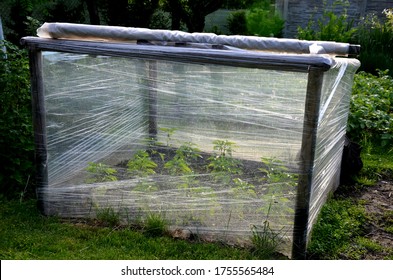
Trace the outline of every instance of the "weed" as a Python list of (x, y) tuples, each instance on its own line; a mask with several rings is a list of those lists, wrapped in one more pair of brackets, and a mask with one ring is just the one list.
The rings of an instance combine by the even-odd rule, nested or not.
[(119, 225), (120, 223), (120, 213), (115, 211), (112, 207), (105, 207), (101, 208), (98, 208), (96, 211), (96, 218), (99, 222), (105, 226), (114, 227)]
[(357, 243), (359, 247), (362, 247), (368, 251), (374, 253), (383, 252), (384, 249), (381, 245), (374, 241), (368, 238), (362, 237), (358, 237), (357, 239), (356, 237), (355, 243)]
[(89, 183), (105, 182), (110, 181), (117, 181), (117, 177), (114, 175), (118, 172), (116, 170), (103, 163), (99, 163), (89, 162), (87, 167), (86, 170), (87, 171), (91, 174), (91, 177), (86, 180), (88, 184)]
[(266, 218), (262, 225), (263, 226), (251, 225), (252, 237), (252, 242), (254, 246), (254, 253), (258, 255), (261, 258), (265, 259), (274, 256), (275, 253), (277, 253), (281, 245), (283, 244), (284, 240), (282, 236), (282, 230), (276, 231), (271, 228), (269, 221), (269, 216), (272, 204), (270, 203)]
[(163, 236), (167, 231), (168, 223), (161, 213), (154, 213), (152, 212), (147, 215), (144, 226), (144, 232), (147, 236), (154, 237)]

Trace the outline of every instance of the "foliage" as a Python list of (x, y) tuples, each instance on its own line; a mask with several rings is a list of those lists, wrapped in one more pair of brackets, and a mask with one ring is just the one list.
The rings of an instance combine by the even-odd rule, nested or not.
[(192, 161), (196, 160), (197, 158), (201, 158), (200, 151), (196, 146), (194, 143), (188, 142), (189, 143), (185, 143), (179, 147), (176, 151), (176, 153), (173, 159), (165, 163), (164, 167), (169, 170), (170, 173), (174, 175), (177, 174), (188, 174), (193, 172), (190, 166), (191, 166)]
[(393, 75), (393, 55), (392, 51), (393, 45), (393, 9), (384, 9), (385, 20), (381, 21), (376, 15), (372, 14), (368, 15), (362, 20), (358, 26), (355, 38), (356, 43), (361, 45), (361, 50), (359, 58), (361, 62), (360, 70), (375, 74), (378, 74), (376, 69), (389, 69), (391, 75)]
[(256, 197), (256, 187), (252, 184), (246, 181), (239, 178), (235, 178), (233, 179), (234, 187), (233, 187), (235, 195), (250, 197)]
[(160, 130), (166, 134), (166, 144), (168, 148), (171, 145), (169, 144), (174, 133), (175, 131), (176, 133), (177, 128), (167, 128), (163, 127), (158, 129)]
[(228, 9), (241, 9), (248, 8), (255, 4), (258, 0), (226, 0), (224, 4), (225, 8)]
[(109, 25), (120, 26), (149, 27), (151, 20), (152, 16), (157, 9), (159, 5), (159, 0), (140, 0), (118, 1), (103, 0), (98, 3), (97, 7), (95, 7), (96, 11), (100, 11), (104, 21)]
[[(13, 196), (23, 191), (33, 173), (34, 140), (33, 136), (29, 70), (29, 66), (26, 52), (7, 42), (0, 42), (0, 83), (0, 160), (1, 164), (0, 181), (0, 192), (8, 196)], [(6, 47), (7, 53), (4, 54), (2, 46)], [(31, 188), (27, 191), (32, 193)]]
[(227, 20), (228, 28), (231, 34), (240, 35), (249, 35), (269, 37), (269, 36), (280, 37), (282, 36), (282, 32), (284, 25), (284, 20), (275, 12), (274, 8), (271, 4), (271, 0), (263, 0), (259, 1), (252, 1), (246, 5), (248, 9), (235, 11), (231, 13)]
[(254, 251), (263, 259), (267, 258), (273, 255), (278, 252), (279, 248), (284, 242), (282, 235), (282, 230), (276, 231), (270, 227), (269, 218), (272, 204), (270, 203), (267, 213), (266, 219), (263, 222), (262, 226), (252, 225), (251, 227), (252, 233), (252, 237), (251, 239), (254, 246)]
[(101, 224), (101, 225), (113, 228), (114, 227), (120, 225), (120, 213), (116, 212), (113, 208), (109, 207), (101, 207), (96, 210), (96, 218)]
[(343, 14), (337, 15), (332, 11), (324, 10), (322, 17), (316, 21), (311, 18), (308, 24), (305, 28), (298, 27), (298, 32), (297, 36), (299, 39), (306, 40), (335, 41), (338, 42), (352, 42), (356, 31), (353, 20), (349, 20), (345, 11), (345, 9)]
[(268, 158), (262, 157), (261, 160), (264, 165), (265, 166), (258, 169), (263, 172), (265, 176), (260, 180), (268, 182), (270, 183), (285, 182), (287, 182), (291, 184), (291, 185), (295, 182), (297, 178), (296, 178), (295, 174), (290, 173), (288, 169), (283, 163), (283, 162), (274, 158)]
[(208, 158), (209, 163), (208, 168), (214, 173), (238, 174), (242, 173), (240, 166), (242, 166), (240, 162), (232, 157), (232, 152), (234, 151), (235, 143), (227, 140), (213, 140), (214, 147), (213, 148), (215, 152), (214, 155)]
[(87, 171), (91, 174), (91, 178), (87, 179), (88, 184), (89, 183), (93, 183), (111, 181), (117, 181), (117, 177), (114, 175), (118, 172), (116, 170), (103, 163), (99, 163), (89, 162), (87, 167), (86, 170)]
[(165, 163), (164, 168), (168, 169), (170, 174), (173, 175), (179, 174), (179, 175), (192, 173), (192, 170), (189, 165), (184, 158), (180, 156), (177, 153), (173, 159)]
[(246, 12), (244, 11), (236, 11), (231, 13), (227, 20), (228, 28), (229, 32), (234, 35), (239, 35), (246, 34), (248, 33), (247, 28), (247, 23)]
[(144, 232), (147, 236), (154, 237), (163, 236), (166, 232), (167, 234), (168, 223), (165, 219), (161, 213), (155, 213), (151, 212), (153, 213), (149, 213), (146, 219), (144, 227)]
[(143, 177), (153, 174), (155, 174), (155, 170), (154, 170), (157, 166), (157, 164), (153, 161), (151, 159), (148, 152), (144, 150), (142, 150), (137, 152), (127, 164), (128, 170), (130, 174), (135, 175)]
[(364, 145), (368, 142), (372, 142), (387, 147), (393, 144), (393, 106), (392, 102), (393, 98), (393, 78), (388, 75), (388, 71), (378, 71), (378, 76), (363, 72), (356, 74), (354, 79), (353, 92), (351, 99), (351, 107), (349, 116), (347, 129), (349, 136), (353, 141), (357, 141)]
[(186, 24), (188, 32), (201, 32), (204, 30), (205, 22), (205, 16), (215, 11), (221, 7), (224, 1), (222, 0), (163, 0), (163, 9), (171, 14), (172, 21), (171, 25), (171, 29), (179, 30), (182, 22)]
[(269, 37), (282, 37), (282, 32), (284, 25), (284, 20), (277, 14), (273, 11), (259, 8), (251, 8), (246, 14), (247, 33), (250, 35)]

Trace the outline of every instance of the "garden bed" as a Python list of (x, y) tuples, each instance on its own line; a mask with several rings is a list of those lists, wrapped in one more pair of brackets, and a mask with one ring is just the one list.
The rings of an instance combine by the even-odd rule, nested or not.
[(288, 241), (291, 237), (285, 235), (292, 231), (297, 178), (295, 171), (288, 168), (284, 162), (271, 158), (262, 158), (258, 161), (235, 158), (236, 150), (236, 143), (226, 140), (215, 140), (212, 144), (212, 153), (202, 152), (194, 143), (186, 142), (176, 148), (168, 143), (155, 143), (144, 149), (135, 151), (129, 160), (112, 165), (99, 162), (90, 162), (85, 170), (84, 183), (62, 188), (54, 188), (49, 194), (49, 203), (57, 215), (69, 217), (94, 217), (103, 209), (111, 209), (120, 216), (123, 223), (137, 223), (150, 213), (157, 213), (167, 220), (173, 230), (186, 230), (212, 240), (223, 239), (230, 243), (249, 242), (252, 230), (263, 226), (264, 222), (269, 222), (269, 228), (278, 232)]

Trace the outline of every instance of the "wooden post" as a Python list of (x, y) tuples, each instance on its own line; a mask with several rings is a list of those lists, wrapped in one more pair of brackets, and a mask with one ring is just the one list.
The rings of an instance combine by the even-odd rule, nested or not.
[(157, 140), (157, 61), (147, 61), (148, 67), (148, 108), (149, 128), (149, 138), (152, 140)]
[(304, 118), (301, 152), (301, 167), (299, 176), (295, 210), (294, 230), (292, 256), (293, 259), (306, 259), (306, 249), (308, 238), (307, 234), (308, 230), (310, 199), (311, 190), (313, 182), (313, 167), (315, 156), (316, 140), (319, 115), (319, 111), (323, 79), (323, 71), (319, 69), (309, 69), (308, 80), (306, 98)]
[(48, 214), (49, 209), (44, 205), (47, 202), (46, 195), (48, 184), (47, 155), (46, 123), (45, 118), (44, 91), (42, 69), (42, 52), (32, 47), (29, 50), (30, 65), (31, 83), (32, 105), (35, 146), (35, 158), (36, 174), (37, 188), (36, 188), (38, 203), (38, 207), (42, 214)]

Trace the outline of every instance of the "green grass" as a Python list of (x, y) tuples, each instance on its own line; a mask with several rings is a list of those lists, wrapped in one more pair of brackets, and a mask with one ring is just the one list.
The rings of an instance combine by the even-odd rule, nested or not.
[(34, 199), (22, 203), (16, 200), (10, 201), (0, 197), (0, 259), (37, 259), (86, 260), (91, 259), (106, 260), (139, 259), (147, 260), (156, 259), (190, 259), (197, 260), (216, 259), (220, 260), (233, 259), (259, 259), (259, 255), (250, 249), (238, 248), (227, 246), (217, 243), (207, 243), (176, 240), (168, 236), (149, 237), (143, 231), (133, 230), (129, 228), (116, 228), (88, 225), (84, 223), (78, 223), (65, 222), (53, 217), (44, 217), (38, 213)]
[(332, 197), (328, 201), (323, 207), (319, 216), (318, 220), (313, 229), (312, 236), (308, 249), (308, 254), (310, 259), (363, 259), (366, 254), (370, 255), (377, 254), (388, 259), (393, 259), (393, 248), (385, 248), (376, 242), (368, 238), (367, 231), (370, 222), (378, 223), (383, 222), (385, 232), (392, 233), (393, 215), (391, 211), (386, 212), (383, 217), (376, 217), (374, 213), (367, 213), (364, 206), (364, 201), (356, 198), (356, 194), (366, 191), (367, 187), (375, 185), (380, 180), (393, 180), (393, 151), (380, 148), (372, 148), (371, 146), (363, 151), (362, 156), (364, 167), (357, 180), (357, 184), (353, 186), (340, 186), (338, 192)]

